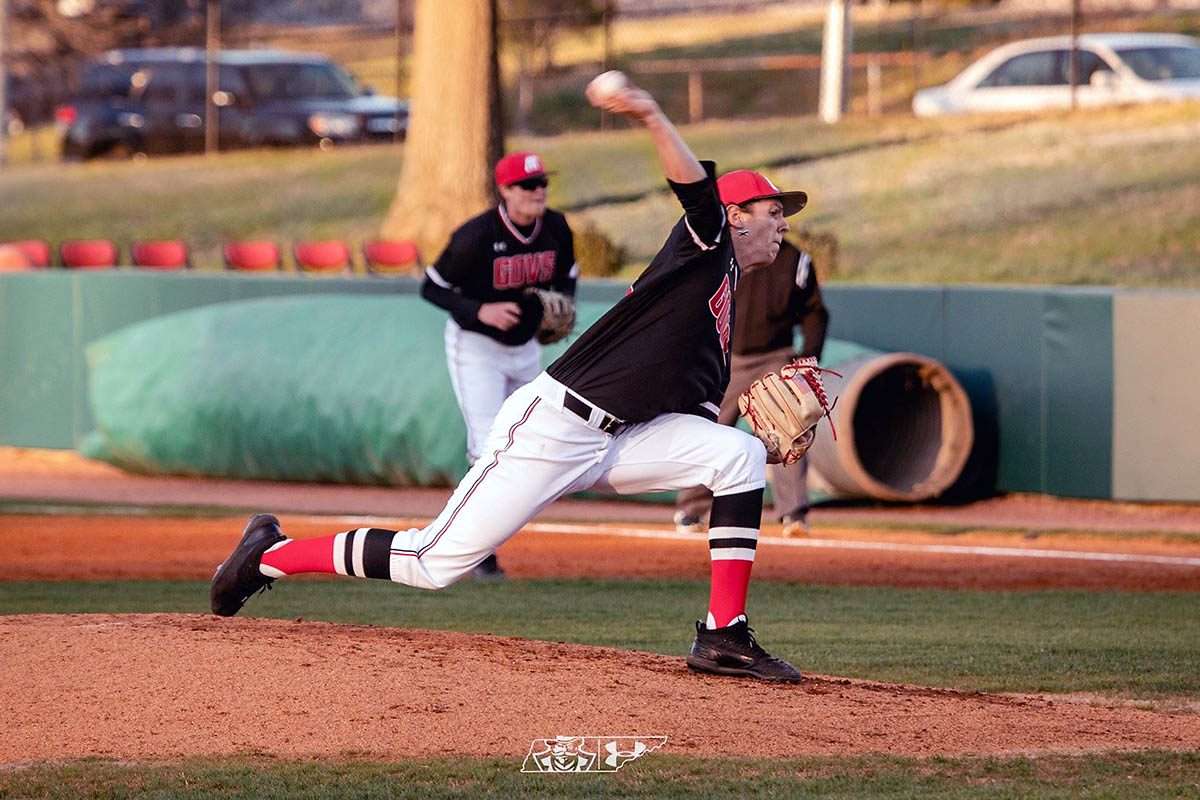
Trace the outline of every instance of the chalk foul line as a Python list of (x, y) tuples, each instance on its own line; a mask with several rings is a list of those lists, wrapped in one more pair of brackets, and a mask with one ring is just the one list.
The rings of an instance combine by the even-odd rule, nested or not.
[[(879, 542), (809, 538), (786, 539), (775, 537), (761, 537), (758, 544), (776, 547), (888, 551), (895, 552), (1046, 559), (1056, 559), (1200, 567), (1200, 557), (1193, 557), (1006, 547)], [(530, 523), (522, 530), (540, 533), (554, 533), (580, 535), (606, 535), (641, 539), (703, 541), (703, 535), (649, 529), (544, 523)]]

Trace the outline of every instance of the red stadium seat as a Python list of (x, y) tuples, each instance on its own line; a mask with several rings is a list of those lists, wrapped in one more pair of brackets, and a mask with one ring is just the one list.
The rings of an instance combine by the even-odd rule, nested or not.
[(134, 266), (143, 268), (168, 270), (173, 269), (185, 269), (190, 267), (189, 253), (186, 243), (181, 240), (152, 240), (150, 241), (135, 241), (131, 246), (131, 255)]
[(275, 242), (266, 240), (251, 240), (227, 243), (223, 246), (223, 256), (226, 269), (238, 271), (278, 271), (281, 267), (281, 256), (279, 247)]
[(0, 272), (7, 272), (26, 271), (34, 269), (28, 258), (22, 251), (11, 245), (0, 243)]
[(349, 272), (352, 267), (352, 257), (348, 246), (343, 240), (320, 240), (296, 242), (293, 247), (293, 256), (298, 269), (305, 272)]
[(419, 270), (420, 264), (419, 250), (416, 244), (410, 240), (387, 240), (377, 239), (365, 242), (362, 249), (368, 271), (377, 275), (407, 273)]
[(18, 240), (16, 241), (0, 242), (0, 246), (6, 246), (14, 248), (22, 253), (28, 262), (29, 267), (36, 268), (45, 268), (51, 266), (52, 258), (52, 251), (48, 242), (41, 240)]
[(105, 239), (89, 239), (68, 241), (60, 243), (59, 250), (60, 259), (64, 267), (84, 269), (109, 268), (117, 266), (119, 257), (119, 251), (117, 246), (113, 241)]

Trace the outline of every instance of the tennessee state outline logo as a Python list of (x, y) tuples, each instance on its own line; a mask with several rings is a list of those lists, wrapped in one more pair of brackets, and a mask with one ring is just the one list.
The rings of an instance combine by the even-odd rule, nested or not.
[(559, 736), (552, 739), (535, 739), (522, 765), (521, 772), (576, 773), (616, 772), (626, 764), (662, 747), (667, 741), (667, 736)]

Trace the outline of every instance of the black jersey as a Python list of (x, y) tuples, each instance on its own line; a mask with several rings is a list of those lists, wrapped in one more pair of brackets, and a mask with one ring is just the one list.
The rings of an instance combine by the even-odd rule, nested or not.
[[(456, 323), (464, 329), (484, 334), (506, 345), (521, 345), (533, 338), (541, 321), (541, 305), (534, 297), (525, 293), (527, 287), (549, 288), (573, 296), (578, 275), (571, 231), (562, 213), (549, 209), (531, 226), (516, 226), (501, 205), (471, 218), (454, 232), (449, 243), (433, 265), (426, 269), (426, 279), (421, 288), (422, 297), (450, 312)], [(482, 303), (516, 301), (521, 307), (521, 321), (509, 331), (503, 331), (483, 323), (477, 317)]]
[(643, 422), (668, 412), (693, 413), (715, 418), (729, 379), (729, 362), (733, 316), (733, 294), (740, 273), (726, 229), (725, 213), (715, 187), (715, 165), (703, 162), (708, 178), (693, 184), (670, 184), (685, 211), (664, 245), (625, 296), (583, 334), (548, 370), (550, 375), (587, 400), (627, 422)]

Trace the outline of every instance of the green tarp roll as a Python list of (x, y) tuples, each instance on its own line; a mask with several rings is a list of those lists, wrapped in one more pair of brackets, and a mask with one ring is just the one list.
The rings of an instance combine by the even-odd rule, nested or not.
[[(137, 472), (240, 478), (405, 486), (453, 485), (465, 471), (465, 428), (446, 371), (443, 336), (446, 314), (415, 296), (322, 295), (314, 297), (274, 298), (218, 304), (160, 317), (127, 327), (87, 346), (88, 397), (97, 427), (80, 448), (85, 454)], [(587, 325), (606, 309), (604, 303), (580, 304), (580, 324)], [(545, 348), (545, 358), (554, 358), (566, 345)]]

